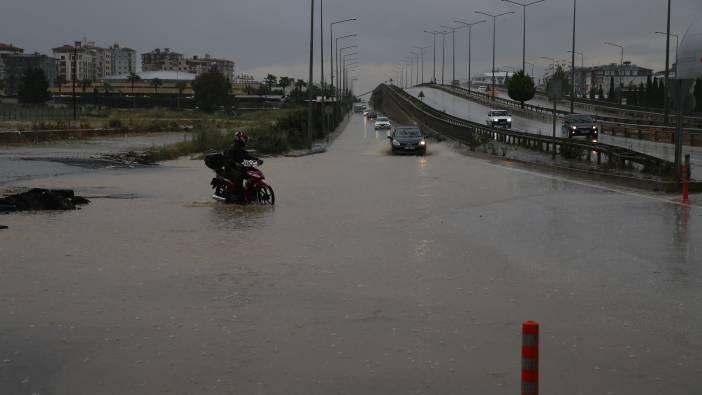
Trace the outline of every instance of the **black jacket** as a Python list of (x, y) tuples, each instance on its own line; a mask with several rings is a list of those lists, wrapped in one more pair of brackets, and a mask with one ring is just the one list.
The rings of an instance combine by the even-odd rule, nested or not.
[(225, 157), (229, 165), (230, 164), (234, 164), (241, 165), (243, 161), (248, 160), (257, 161), (258, 159), (247, 152), (242, 146), (237, 144), (233, 144), (232, 146), (225, 151)]

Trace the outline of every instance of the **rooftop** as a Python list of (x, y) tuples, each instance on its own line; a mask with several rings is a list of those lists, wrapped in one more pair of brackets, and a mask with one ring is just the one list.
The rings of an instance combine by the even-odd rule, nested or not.
[(16, 47), (11, 44), (1, 43), (0, 41), (0, 51), (22, 52), (25, 51), (21, 48)]
[[(196, 78), (195, 74), (185, 72), (165, 71), (148, 71), (146, 72), (135, 73), (143, 80), (149, 80), (158, 79), (164, 81), (192, 81)], [(122, 74), (118, 75), (105, 76), (104, 80), (117, 81), (127, 80), (130, 74)]]

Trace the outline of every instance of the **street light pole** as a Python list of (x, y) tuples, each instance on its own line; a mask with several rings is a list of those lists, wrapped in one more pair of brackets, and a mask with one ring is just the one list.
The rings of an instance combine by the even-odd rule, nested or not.
[(420, 47), (416, 46), (415, 48), (419, 50), (420, 51), (421, 59), (421, 83), (424, 84), (424, 51), (432, 46)]
[(575, 31), (576, 21), (576, 12), (577, 0), (573, 0), (573, 22), (572, 45), (571, 68), (571, 87), (570, 108), (570, 112), (574, 113), (575, 79), (575, 37), (576, 29)]
[[(667, 124), (669, 119), (669, 98), (668, 100), (669, 92), (669, 59), (670, 45), (671, 5), (671, 0), (668, 0), (667, 5), (667, 21), (666, 40), (665, 75), (664, 79), (665, 81), (665, 91), (666, 93), (664, 101), (664, 123)], [(678, 74), (677, 71), (677, 67), (680, 66), (676, 64), (676, 78)]]
[(313, 110), (312, 95), (313, 73), (314, 51), (314, 0), (311, 0), (311, 8), (310, 37), (310, 56), (309, 67), (308, 90), (308, 114), (307, 137), (308, 142), (311, 146), (312, 130)]
[(459, 23), (465, 25), (468, 29), (469, 34), (468, 47), (468, 90), (470, 93), (471, 89), (472, 80), (471, 65), (472, 61), (471, 57), (472, 57), (471, 53), (472, 53), (471, 47), (472, 39), (472, 27), (475, 25), (486, 22), (486, 20), (482, 20), (472, 23), (467, 23), (459, 20), (455, 20), (454, 23)]
[(528, 62), (529, 61), (525, 62), (526, 64), (531, 66), (531, 72), (530, 74), (533, 78), (534, 74), (534, 63)]
[(526, 73), (525, 69), (526, 61), (525, 53), (526, 33), (526, 11), (527, 7), (544, 1), (546, 0), (540, 0), (534, 1), (527, 3), (521, 3), (516, 1), (510, 0), (501, 0), (504, 2), (508, 2), (523, 7), (523, 53), (522, 72)]
[(441, 85), (444, 85), (445, 81), (444, 82), (445, 68), (445, 39), (448, 32), (444, 31), (445, 32), (438, 32), (443, 36), (442, 45), (442, 60), (441, 81)]
[(419, 84), (419, 60), (420, 54), (416, 52), (412, 51), (409, 53), (413, 55), (416, 57), (416, 66), (415, 71), (416, 69), (415, 76), (415, 86)]
[(492, 57), (492, 93), (491, 93), (493, 102), (495, 99), (495, 51), (496, 43), (495, 44), (496, 37), (496, 20), (498, 17), (514, 13), (514, 11), (507, 12), (495, 15), (479, 11), (475, 11), (475, 13), (487, 16), (493, 18), (493, 34)]
[(424, 30), (425, 33), (432, 34), (433, 38), (433, 76), (432, 83), (436, 83), (437, 79), (436, 74), (436, 35), (440, 33), (436, 31), (432, 31)]
[(74, 51), (73, 57), (71, 74), (72, 80), (72, 89), (73, 119), (77, 121), (77, 105), (76, 90), (77, 68), (77, 49), (81, 42), (75, 41), (74, 44)]
[[(581, 73), (583, 72), (584, 68), (584, 54), (580, 52), (576, 51), (567, 51), (568, 53), (572, 53), (580, 56), (581, 58)], [(583, 91), (583, 85), (584, 84), (580, 83), (580, 78), (578, 84), (580, 93), (584, 95), (586, 92)], [(574, 80), (573, 83), (574, 84), (575, 84)]]
[(448, 26), (443, 25), (440, 27), (450, 30), (452, 34), (452, 78), (451, 85), (453, 85), (455, 80), (456, 80), (455, 75), (455, 64), (456, 66), (455, 59), (455, 31), (463, 28), (466, 26), (463, 26), (456, 28)]
[[(623, 88), (623, 61), (624, 47), (621, 45), (615, 43), (609, 42), (605, 42), (605, 44), (612, 46), (614, 46), (620, 48), (621, 52), (620, 64), (619, 77), (620, 82), (619, 87), (620, 89), (620, 94)], [(621, 104), (622, 97), (621, 93), (620, 95), (620, 102)]]
[[(337, 100), (341, 99), (341, 95), (342, 91), (341, 89), (342, 79), (342, 69), (341, 64), (339, 59), (340, 59), (342, 52), (348, 49), (355, 48), (359, 45), (351, 45), (337, 50), (337, 63), (338, 71), (337, 76), (338, 80), (337, 87)], [(354, 34), (338, 38), (337, 40), (342, 39), (346, 37), (350, 37), (357, 36)], [(338, 47), (338, 41), (337, 43), (337, 49)]]
[[(334, 22), (330, 23), (330, 84), (337, 85), (335, 81), (335, 74), (334, 59), (336, 55), (334, 44), (336, 41), (337, 47), (338, 50), (338, 40), (335, 40), (333, 33), (333, 29), (334, 25), (357, 20), (354, 18), (350, 19), (341, 20)], [(334, 96), (335, 100), (334, 104), (335, 110), (336, 108), (338, 99), (336, 93), (338, 86), (334, 86)], [(334, 118), (336, 121), (336, 111), (334, 111)], [(330, 94), (332, 93), (330, 89)]]
[[(676, 53), (675, 57), (676, 71), (676, 77), (677, 75), (678, 59), (679, 39), (679, 35), (672, 33), (668, 34), (673, 37), (675, 37), (676, 41)], [(665, 35), (668, 33), (660, 32), (654, 32), (657, 34)]]

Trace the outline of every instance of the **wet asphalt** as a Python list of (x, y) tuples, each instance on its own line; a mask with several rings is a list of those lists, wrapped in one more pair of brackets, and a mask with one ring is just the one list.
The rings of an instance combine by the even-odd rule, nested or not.
[(541, 392), (555, 394), (692, 394), (702, 392), (702, 254), (702, 202), (695, 197), (691, 206), (677, 204), (674, 197), (621, 190), (527, 171), (509, 162), (490, 162), (466, 156), (448, 144), (430, 141), (428, 156), (390, 156), (385, 132), (377, 132), (356, 114), (326, 153), (304, 158), (268, 158), (262, 169), (277, 192), (276, 207), (229, 207), (210, 200), (210, 171), (199, 161), (177, 160), (152, 168), (94, 170), (14, 180), (3, 187), (37, 186), (72, 188), (95, 199), (81, 211), (0, 215), (0, 241), (0, 394), (509, 394), (519, 392), (521, 321), (531, 319), (541, 323)]
[[(445, 111), (449, 114), (468, 120), (485, 124), (487, 120), (487, 115), (491, 108), (482, 104), (470, 101), (433, 88), (422, 87), (407, 89), (407, 92), (417, 97), (421, 91), (425, 94), (424, 102), (437, 109)], [(661, 142), (655, 142), (602, 134), (598, 140), (604, 143), (623, 147), (667, 160), (674, 161), (674, 145)], [(539, 117), (530, 118), (522, 117), (516, 114), (512, 114), (513, 122), (513, 129), (520, 131), (549, 136), (553, 135), (553, 126), (552, 121), (544, 120)], [(689, 154), (693, 177), (699, 178), (702, 170), (702, 147), (692, 147), (685, 145), (683, 149), (683, 155)], [(561, 130), (561, 121), (558, 120), (556, 126), (556, 136), (563, 137)]]

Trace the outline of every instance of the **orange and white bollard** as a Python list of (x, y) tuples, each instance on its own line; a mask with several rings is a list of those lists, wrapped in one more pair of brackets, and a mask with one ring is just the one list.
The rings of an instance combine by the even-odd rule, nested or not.
[(522, 366), (521, 379), (522, 384), (521, 395), (538, 395), (539, 367), (539, 323), (532, 321), (527, 321), (523, 323), (522, 330), (523, 339), (522, 348)]

